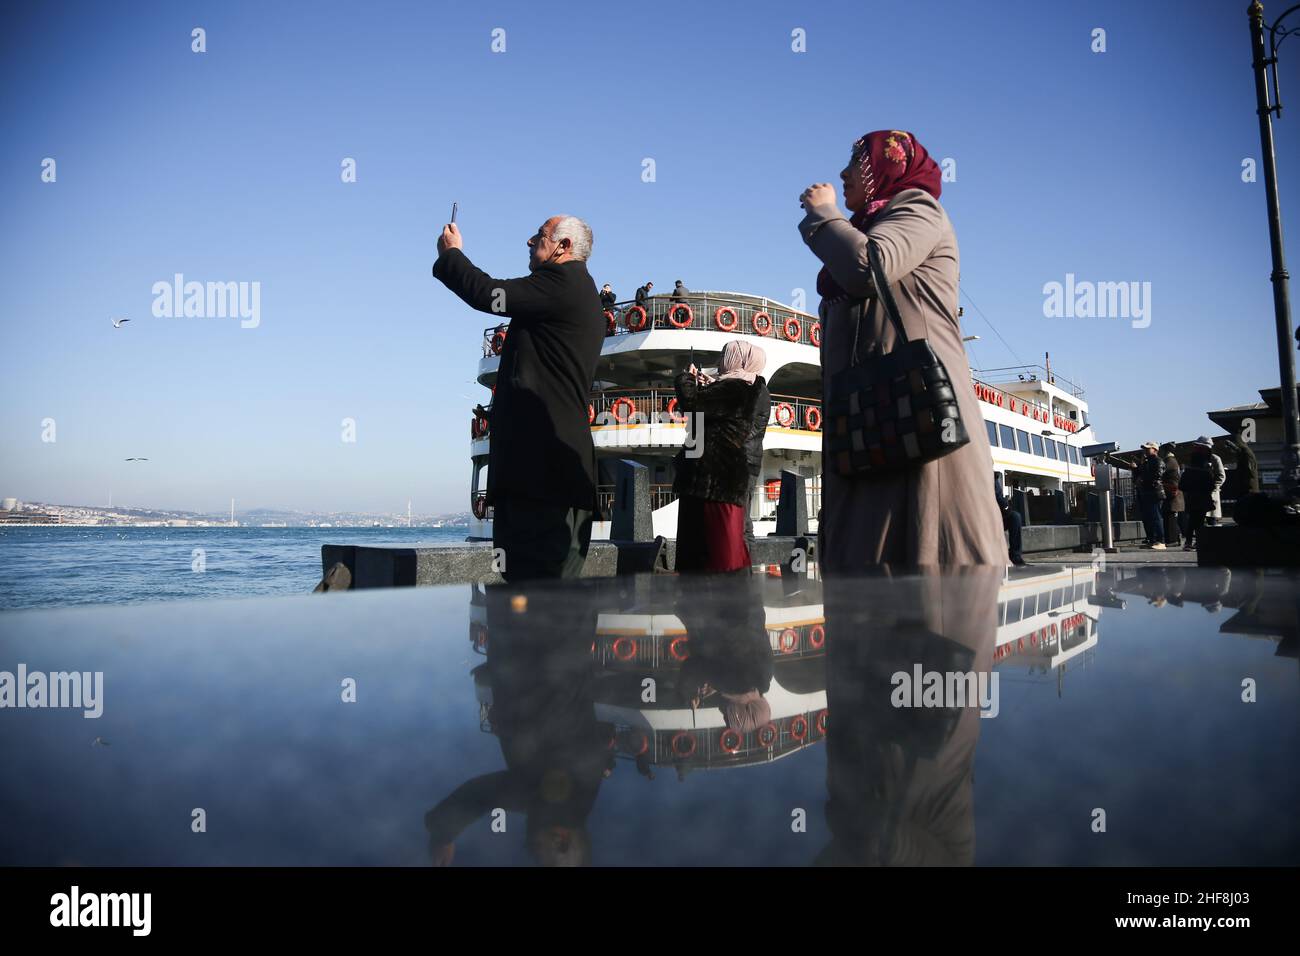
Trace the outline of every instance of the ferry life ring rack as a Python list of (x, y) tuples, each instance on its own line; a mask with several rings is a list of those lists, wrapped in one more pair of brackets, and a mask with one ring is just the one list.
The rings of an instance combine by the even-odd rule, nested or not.
[(802, 334), (802, 326), (798, 319), (792, 316), (786, 318), (783, 324), (783, 334), (788, 341), (794, 342), (798, 342)]
[(721, 306), (715, 311), (714, 320), (717, 329), (724, 332), (733, 332), (738, 328), (739, 320), (736, 309), (728, 306)]
[(786, 654), (792, 653), (797, 649), (799, 641), (799, 636), (797, 631), (792, 628), (787, 628), (780, 634), (780, 649), (781, 653)]
[(594, 424), (595, 414), (595, 408), (593, 403), (588, 403), (588, 425)]
[(680, 731), (671, 738), (670, 746), (674, 756), (683, 759), (689, 758), (695, 753), (697, 745), (694, 735), (684, 731)]
[(814, 322), (809, 328), (809, 339), (812, 346), (816, 347), (820, 347), (821, 343), (821, 327), (820, 322)]
[(637, 651), (637, 644), (636, 639), (624, 636), (615, 639), (611, 649), (615, 658), (622, 662), (628, 662), (635, 658)]
[(732, 728), (726, 728), (721, 733), (719, 739), (719, 745), (722, 750), (730, 755), (739, 752), (743, 743), (743, 737), (740, 732)]
[[(693, 321), (693, 311), (689, 305), (683, 302), (679, 302), (671, 305), (667, 313), (667, 321), (675, 328), (681, 329), (689, 327)], [(685, 312), (685, 320), (679, 320), (677, 316), (683, 309)]]
[(673, 660), (681, 662), (686, 660), (690, 657), (689, 644), (689, 638), (685, 636), (678, 636), (671, 640), (669, 646), (669, 653)]
[(635, 305), (625, 311), (625, 324), (629, 331), (636, 332), (642, 331), (647, 328), (649, 322), (649, 318), (645, 308), (639, 305)]
[(781, 402), (776, 407), (776, 421), (779, 426), (788, 428), (792, 425), (795, 419), (795, 415), (794, 408), (789, 403)]
[(825, 643), (825, 630), (823, 624), (814, 624), (809, 631), (809, 643), (812, 648), (817, 649), (823, 648)]
[(637, 742), (634, 746), (627, 746), (628, 752), (635, 756), (640, 756), (646, 753), (649, 748), (649, 740), (645, 732), (639, 731), (634, 732), (630, 731), (624, 737)]
[(814, 431), (820, 431), (822, 422), (822, 414), (819, 408), (815, 406), (808, 406), (805, 412), (805, 423), (808, 429)]
[(481, 416), (476, 416), (472, 419), (471, 426), (471, 435), (472, 439), (479, 439), (483, 437), (487, 434), (489, 427), (488, 420)]
[(814, 724), (819, 734), (824, 737), (827, 733), (828, 725), (828, 709), (823, 709), (817, 715), (815, 719)]
[(507, 334), (506, 330), (498, 330), (491, 336), (490, 345), (493, 355), (499, 355), (502, 353), (506, 339)]
[(486, 519), (487, 509), (486, 496), (479, 496), (474, 499), (472, 509), (474, 514), (477, 519), (482, 520)]
[(616, 422), (620, 424), (626, 424), (629, 420), (631, 416), (635, 414), (636, 408), (634, 402), (630, 399), (626, 397), (618, 397), (611, 405), (610, 410)]
[(778, 501), (780, 496), (781, 484), (781, 479), (777, 478), (770, 478), (765, 483), (765, 496), (770, 501)]
[(666, 409), (672, 421), (677, 422), (685, 421), (687, 414), (678, 411), (678, 399), (675, 396), (667, 401)]
[(754, 314), (752, 318), (752, 325), (755, 333), (761, 336), (766, 336), (771, 334), (773, 327), (773, 321), (771, 317), (768, 313), (760, 311)]
[(760, 746), (769, 749), (774, 746), (779, 738), (779, 731), (775, 724), (770, 722), (757, 729), (756, 734), (756, 739)]
[(607, 335), (613, 335), (616, 331), (616, 317), (612, 310), (605, 310), (604, 314), (606, 318), (606, 327)]
[(802, 715), (797, 715), (789, 721), (788, 730), (792, 738), (801, 742), (806, 739), (808, 732), (809, 726), (807, 718)]

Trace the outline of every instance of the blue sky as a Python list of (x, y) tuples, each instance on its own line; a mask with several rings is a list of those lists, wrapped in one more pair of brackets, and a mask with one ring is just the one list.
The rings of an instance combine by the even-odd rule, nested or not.
[[(963, 288), (1012, 346), (1014, 356), (963, 298), (977, 367), (1053, 361), (1056, 370), (1085, 384), (1098, 432), (1127, 446), (1215, 431), (1205, 411), (1248, 401), (1277, 381), (1263, 181), (1242, 183), (1241, 160), (1260, 155), (1244, 0), (1174, 3), (910, 3), (893, 8), (860, 2), (704, 4), (282, 3), (30, 4), (5, 11), (0, 105), (0, 318), (4, 332), (0, 394), (0, 495), (67, 503), (119, 503), (192, 509), (284, 507), (440, 511), (468, 508), (468, 409), (487, 393), (473, 382), (484, 321), (430, 278), (435, 239), (455, 199), (468, 255), (495, 276), (526, 272), (525, 240), (550, 213), (575, 213), (594, 227), (593, 276), (628, 298), (642, 281), (744, 291), (790, 301), (793, 289), (813, 290), (817, 264), (798, 238), (798, 193), (811, 181), (834, 181), (856, 136), (873, 128), (906, 128), (958, 171), (942, 196), (961, 243)], [(152, 285), (179, 272), (189, 280), (261, 282), (260, 325), (242, 329), (237, 319), (154, 318)], [(1070, 273), (1083, 280), (1151, 282), (1151, 325), (1140, 330), (1124, 319), (1044, 318), (1043, 286)], [(1293, 275), (1300, 261), (1300, 39), (1282, 48), (1285, 113), (1275, 132)], [(340, 182), (343, 158), (357, 160), (357, 183)], [(207, 53), (191, 52), (192, 28), (207, 30)], [(357, 420), (357, 442), (340, 441), (342, 418)], [(43, 158), (57, 160), (57, 182), (41, 182)], [(792, 29), (806, 30), (807, 53), (791, 52)], [(491, 52), (492, 29), (505, 29), (506, 52)], [(656, 182), (641, 182), (644, 157), (656, 160)], [(42, 442), (43, 419), (56, 420), (57, 442)], [(1091, 52), (1096, 27), (1106, 30), (1106, 53)]]

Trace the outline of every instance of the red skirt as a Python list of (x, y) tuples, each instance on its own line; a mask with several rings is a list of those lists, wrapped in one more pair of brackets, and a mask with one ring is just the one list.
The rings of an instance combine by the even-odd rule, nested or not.
[(744, 534), (745, 522), (744, 509), (738, 505), (707, 500), (691, 496), (682, 496), (678, 502), (678, 526), (676, 542), (676, 570), (680, 572), (727, 572), (750, 567), (750, 554)]

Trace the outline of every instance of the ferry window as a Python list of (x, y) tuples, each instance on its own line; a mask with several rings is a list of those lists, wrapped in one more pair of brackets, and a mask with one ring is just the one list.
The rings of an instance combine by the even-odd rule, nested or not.
[(1007, 602), (1006, 609), (1006, 623), (1016, 623), (1020, 621), (1021, 617), (1021, 599), (1015, 599)]
[(1014, 450), (1016, 446), (1014, 431), (1009, 425), (1000, 425), (1001, 443), (1001, 447)]
[(1077, 451), (1074, 446), (1067, 445), (1066, 447), (1069, 463), (1078, 464)]
[(1052, 459), (1058, 460), (1057, 444), (1053, 439), (1045, 439), (1045, 444), (1047, 452), (1047, 456)]
[(1006, 604), (1004, 602), (998, 604), (998, 626), (1004, 625), (1006, 621)]
[(1028, 433), (1023, 430), (1016, 430), (1016, 434), (1018, 439), (1018, 446), (1020, 451), (1026, 454), (1031, 454), (1031, 447)]
[(986, 427), (990, 444), (993, 447), (998, 447), (997, 424), (991, 421), (986, 421)]
[(1036, 435), (1032, 435), (1032, 441), (1034, 450), (1034, 454), (1041, 457), (1045, 456), (1044, 444), (1042, 436)]

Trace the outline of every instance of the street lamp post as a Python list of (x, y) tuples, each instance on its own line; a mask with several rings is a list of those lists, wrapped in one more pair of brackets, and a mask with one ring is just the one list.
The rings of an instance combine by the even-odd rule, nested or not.
[[(1297, 408), (1296, 377), (1292, 340), (1288, 274), (1285, 264), (1271, 113), (1276, 111), (1280, 119), (1282, 109), (1277, 77), (1277, 48), (1292, 30), (1279, 29), (1285, 17), (1300, 9), (1300, 4), (1290, 7), (1267, 28), (1270, 40), (1269, 56), (1265, 56), (1264, 33), (1264, 9), (1259, 0), (1253, 0), (1248, 9), (1253, 53), (1253, 64), (1269, 225), (1272, 260), (1271, 280), (1273, 287), (1276, 332), (1279, 357), (1282, 410), (1284, 434), (1279, 482), (1284, 500), (1292, 504), (1300, 500), (1300, 413)], [(1273, 91), (1279, 102), (1269, 105), (1267, 67), (1272, 67)]]
[[(1070, 462), (1068, 453), (1069, 449), (1068, 441), (1069, 433), (1063, 430), (1059, 433), (1065, 436), (1066, 453), (1065, 457), (1066, 475), (1067, 503), (1067, 507), (1072, 505), (1070, 490), (1071, 481), (1070, 468)], [(1041, 434), (1045, 437), (1051, 437), (1058, 433), (1052, 429), (1042, 429)]]

